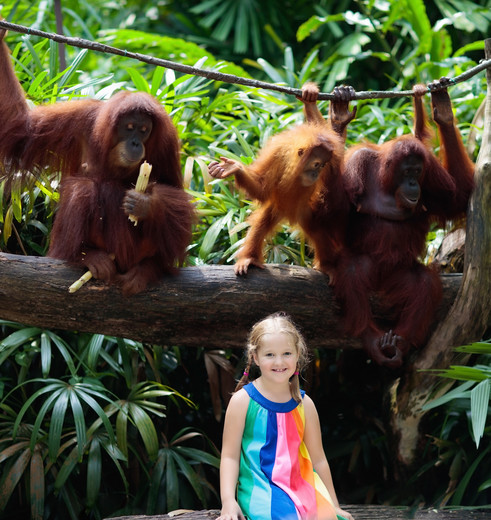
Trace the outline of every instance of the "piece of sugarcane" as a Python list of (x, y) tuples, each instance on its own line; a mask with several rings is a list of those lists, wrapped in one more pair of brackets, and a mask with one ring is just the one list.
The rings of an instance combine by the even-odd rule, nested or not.
[(92, 273), (90, 270), (83, 274), (76, 282), (74, 282), (69, 288), (69, 293), (73, 293), (77, 291), (87, 282), (93, 277)]
[[(69, 293), (73, 293), (79, 290), (84, 284), (90, 280), (93, 276), (92, 272), (89, 270), (85, 273), (76, 281), (69, 287)], [(115, 259), (115, 255), (110, 253), (109, 257), (113, 260)]]
[[(146, 160), (141, 165), (139, 175), (136, 183), (135, 190), (144, 193), (147, 187), (152, 167)], [(136, 226), (138, 222), (138, 217), (130, 214), (128, 218)]]
[[(139, 176), (138, 176), (135, 188), (138, 191), (142, 193), (146, 190), (148, 184), (151, 171), (153, 167), (145, 160), (140, 167)], [(87, 282), (93, 277), (92, 272), (91, 274), (90, 270), (83, 275), (75, 282), (69, 287), (69, 292), (73, 293), (77, 291)], [(138, 222), (138, 217), (130, 214), (128, 218), (136, 226)], [(113, 260), (114, 260), (114, 255), (110, 255)]]

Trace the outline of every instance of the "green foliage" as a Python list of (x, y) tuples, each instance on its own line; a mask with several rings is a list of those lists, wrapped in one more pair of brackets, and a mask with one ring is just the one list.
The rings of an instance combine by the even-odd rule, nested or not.
[(150, 485), (147, 509), (149, 513), (156, 513), (160, 511), (172, 511), (178, 508), (183, 495), (188, 495), (192, 490), (199, 499), (201, 504), (206, 504), (208, 500), (208, 492), (213, 489), (202, 473), (192, 468), (204, 464), (219, 468), (219, 458), (201, 450), (186, 446), (188, 440), (198, 437), (206, 438), (203, 434), (186, 427), (179, 431), (168, 441), (164, 438), (164, 446), (159, 449), (157, 458)]
[(455, 351), (468, 354), (477, 354), (484, 356), (483, 361), (488, 361), (488, 364), (480, 364), (473, 366), (451, 366), (447, 369), (433, 371), (438, 375), (442, 377), (455, 380), (465, 381), (467, 382), (450, 392), (426, 405), (423, 409), (428, 410), (456, 399), (468, 399), (470, 404), (470, 413), (473, 437), (477, 448), (483, 435), (487, 416), (491, 411), (489, 407), (491, 383), (491, 343), (487, 342), (479, 342), (457, 348)]
[[(179, 507), (200, 508), (217, 504), (217, 451), (203, 431), (219, 443), (222, 425), (214, 422), (203, 362), (203, 349), (193, 352), (98, 335), (60, 333), (2, 322), (0, 357), (0, 514), (38, 518), (99, 518), (121, 514), (156, 514)], [(299, 88), (307, 80), (317, 81), (324, 92), (346, 82), (358, 90), (408, 89), (416, 83), (462, 74), (482, 58), (483, 42), (489, 31), (491, 2), (342, 0), (249, 2), (226, 0), (115, 1), (62, 0), (65, 33), (180, 62)], [(8, 36), (16, 71), (32, 104), (82, 97), (107, 98), (117, 89), (142, 90), (159, 97), (179, 131), (184, 182), (198, 209), (198, 218), (189, 252), (188, 265), (231, 263), (247, 232), (247, 217), (255, 207), (234, 186), (233, 180), (213, 181), (207, 173), (207, 163), (224, 155), (250, 164), (269, 137), (303, 120), (300, 101), (284, 94), (214, 82), (126, 59), (67, 47), (68, 69), (60, 70), (57, 45), (11, 32)], [(422, 457), (423, 462), (400, 496), (391, 484), (391, 457), (381, 416), (382, 383), (380, 373), (353, 355), (325, 352), (316, 360), (317, 386), (311, 392), (319, 406), (325, 443), (342, 502), (371, 502), (481, 504), (490, 485), (489, 425), (489, 360), (482, 351), (477, 366), (452, 368), (440, 375), (466, 381), (429, 406), (432, 440)], [(55, 171), (25, 187), (15, 180), (10, 198), (0, 197), (0, 248), (11, 253), (45, 254), (59, 191)], [(348, 126), (348, 145), (367, 139), (379, 143), (412, 130), (411, 99), (357, 101), (357, 118)], [(473, 119), (486, 93), (482, 74), (449, 89), (461, 133), (472, 145), (469, 152), (476, 157), (480, 142), (480, 129)], [(55, 33), (54, 1), (6, 0), (1, 15), (14, 22)], [(310, 265), (311, 254), (299, 232), (285, 227), (266, 245), (266, 261)], [(320, 102), (320, 110), (327, 116), (328, 102)]]
[[(233, 63), (220, 62), (214, 58), (211, 54), (195, 43), (176, 38), (127, 29), (121, 29), (119, 30), (110, 30), (104, 31), (104, 35), (103, 42), (116, 47), (123, 48), (129, 51), (153, 55), (161, 59), (165, 59), (175, 61), (181, 64), (194, 66), (197, 61), (207, 58), (206, 64), (210, 69), (219, 66), (222, 73), (232, 74), (243, 77), (249, 77), (248, 73), (241, 67)], [(138, 66), (138, 64), (133, 62), (132, 67)]]
[[(190, 399), (159, 381), (167, 375), (165, 365), (159, 365), (149, 348), (132, 341), (96, 335), (60, 334), (33, 327), (28, 328), (2, 321), (3, 339), (0, 343), (0, 370), (1, 378), (0, 409), (0, 511), (4, 513), (30, 505), (32, 518), (43, 518), (45, 507), (53, 508), (58, 494), (63, 501), (57, 505), (59, 518), (66, 514), (71, 518), (79, 518), (82, 511), (90, 517), (99, 518), (113, 512), (108, 506), (124, 508), (127, 512), (136, 511), (140, 503), (155, 503), (155, 486), (161, 485), (156, 480), (165, 452), (178, 466), (165, 474), (176, 483), (177, 491), (172, 494), (172, 506), (206, 504), (215, 491), (202, 466), (218, 467), (217, 453), (204, 434), (189, 427), (183, 433), (177, 423), (170, 443), (162, 432), (162, 422), (166, 421), (169, 405), (176, 411), (183, 405), (195, 408)], [(131, 475), (140, 474), (140, 481), (146, 481), (153, 492), (141, 495)], [(194, 444), (201, 440), (211, 453)], [(30, 482), (37, 485), (25, 488), (22, 484)], [(119, 494), (121, 498), (118, 503), (114, 498)], [(24, 498), (21, 489), (27, 490)]]
[[(483, 503), (484, 494), (491, 486), (491, 475), (484, 468), (489, 468), (491, 464), (491, 426), (486, 427), (486, 423), (491, 416), (490, 398), (491, 382), (491, 341), (474, 343), (457, 348), (456, 351), (468, 355), (478, 355), (477, 363), (472, 366), (455, 365), (443, 370), (431, 371), (443, 378), (464, 382), (424, 405), (422, 409), (428, 411), (443, 406), (445, 410), (445, 419), (440, 436), (434, 438), (433, 442), (438, 448), (440, 461), (449, 467), (449, 483), (444, 500), (450, 500), (452, 505), (459, 505), (465, 502)], [(476, 450), (471, 450), (468, 444), (468, 440), (474, 441)], [(488, 442), (480, 444), (484, 436)], [(463, 430), (462, 425), (467, 425), (467, 431)]]
[[(390, 88), (405, 89), (417, 82), (429, 82), (448, 73), (448, 68), (454, 66), (465, 68), (473, 65), (471, 60), (462, 56), (467, 52), (484, 49), (482, 27), (489, 27), (491, 16), (488, 8), (468, 5), (471, 16), (463, 15), (461, 2), (457, 10), (451, 6), (452, 2), (436, 2), (446, 17), (439, 19), (435, 17), (431, 20), (426, 2), (407, 0), (395, 2), (376, 2), (365, 0), (351, 3), (354, 9), (339, 13), (327, 13), (323, 16), (314, 15), (298, 28), (297, 38), (301, 41), (314, 36), (327, 26), (337, 36), (336, 41), (320, 45), (322, 65), (315, 76), (316, 81), (323, 85), (323, 90), (329, 91), (340, 81), (348, 81), (358, 90), (386, 90)], [(463, 38), (454, 38), (453, 29), (459, 20), (461, 29), (470, 32), (479, 31), (481, 40), (454, 51), (454, 41)], [(377, 70), (377, 74), (373, 76), (365, 72)], [(333, 66), (329, 69), (325, 68), (326, 63)]]

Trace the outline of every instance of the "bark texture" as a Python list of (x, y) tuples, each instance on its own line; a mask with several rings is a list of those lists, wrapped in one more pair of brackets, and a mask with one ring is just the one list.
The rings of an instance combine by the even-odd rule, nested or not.
[[(342, 506), (344, 510), (350, 512), (356, 520), (406, 520), (410, 519), (421, 520), (488, 520), (491, 516), (491, 509), (472, 510), (456, 509), (446, 509), (442, 510), (428, 509), (423, 509), (415, 511), (411, 511), (407, 508), (403, 507), (394, 507), (365, 505), (349, 505), (347, 506)], [(113, 518), (110, 520), (167, 520), (174, 518), (177, 520), (213, 520), (219, 517), (219, 510), (186, 511), (181, 510), (172, 513), (153, 516), (125, 516)]]
[[(326, 276), (314, 270), (297, 266), (269, 265), (264, 269), (251, 269), (247, 277), (236, 277), (232, 266), (207, 266), (183, 268), (177, 276), (165, 278), (160, 284), (138, 295), (124, 298), (118, 288), (92, 279), (76, 293), (70, 294), (67, 288), (84, 273), (54, 258), (28, 257), (0, 253), (0, 318), (38, 327), (104, 334), (162, 345), (177, 345), (189, 347), (244, 348), (247, 335), (253, 323), (270, 313), (281, 310), (292, 315), (312, 348), (362, 348), (359, 340), (343, 335), (339, 325), (339, 310)], [(434, 323), (445, 317), (457, 293), (461, 280), (461, 275), (442, 275), (445, 296)], [(390, 310), (383, 309), (374, 301), (375, 315), (390, 319)]]

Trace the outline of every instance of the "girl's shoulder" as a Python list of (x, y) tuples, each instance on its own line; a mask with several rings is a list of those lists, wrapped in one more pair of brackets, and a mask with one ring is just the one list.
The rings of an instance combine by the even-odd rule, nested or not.
[(303, 397), (302, 395), (302, 400), (305, 406), (311, 407), (315, 409), (316, 407), (314, 402), (310, 396), (306, 393), (304, 393)]
[(309, 403), (309, 405), (314, 405), (313, 401), (308, 394), (303, 391), (302, 392), (302, 401), (305, 403)]
[(234, 393), (231, 398), (228, 406), (238, 406), (242, 407), (249, 402), (250, 398), (248, 393), (247, 392), (244, 388), (241, 388), (241, 389)]
[(243, 425), (248, 411), (250, 398), (246, 391), (241, 389), (233, 394), (227, 406), (226, 415), (231, 422), (235, 423), (236, 426)]
[(304, 394), (302, 401), (307, 419), (310, 416), (318, 416), (318, 413), (315, 404), (311, 398), (306, 394)]

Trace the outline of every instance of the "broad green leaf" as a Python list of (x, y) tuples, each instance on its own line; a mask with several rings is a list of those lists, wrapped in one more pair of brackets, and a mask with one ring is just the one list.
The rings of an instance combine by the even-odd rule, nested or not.
[(105, 400), (109, 400), (103, 393), (96, 391), (92, 391), (85, 385), (75, 385), (74, 390), (79, 398), (84, 401), (95, 411), (102, 421), (108, 434), (110, 438), (111, 442), (115, 442), (114, 432), (106, 414), (97, 401), (90, 396), (89, 393), (92, 393)]
[[(8, 208), (4, 218), (3, 227), (2, 240), (3, 240), (5, 244), (11, 236), (12, 232), (13, 212), (13, 208), (11, 204)], [(0, 363), (1, 365), (1, 361), (0, 359)]]
[(294, 75), (295, 69), (295, 64), (292, 49), (290, 46), (287, 46), (284, 52), (285, 70), (287, 77), (287, 84), (291, 86), (295, 86), (295, 79)]
[(79, 461), (77, 447), (72, 449), (72, 450), (63, 462), (55, 480), (54, 487), (56, 490), (60, 490), (65, 484), (72, 472), (76, 467)]
[(51, 363), (51, 355), (52, 357), (51, 348), (51, 342), (49, 337), (44, 331), (41, 335), (41, 363), (42, 373), (44, 377), (48, 377), (50, 371)]
[(160, 487), (164, 472), (166, 468), (167, 454), (167, 450), (160, 449), (157, 459), (153, 467), (153, 470), (151, 475), (149, 491), (148, 498), (148, 513), (154, 514), (160, 492)]
[(131, 416), (137, 429), (141, 436), (150, 459), (155, 460), (158, 454), (158, 439), (154, 424), (148, 414), (140, 407), (130, 402), (128, 406), (130, 416)]
[(48, 441), (49, 455), (51, 460), (55, 461), (57, 453), (60, 446), (60, 441), (68, 403), (71, 390), (68, 388), (59, 393), (54, 404), (50, 420), (49, 436)]
[(88, 345), (88, 354), (87, 358), (88, 366), (91, 370), (96, 371), (97, 362), (99, 357), (99, 354), (106, 336), (99, 334), (94, 334), (91, 338)]
[(30, 466), (30, 473), (29, 477), (30, 481), (30, 491), (29, 495), (31, 506), (31, 520), (43, 520), (45, 512), (44, 508), (45, 498), (45, 483), (44, 466), (40, 448), (36, 447), (31, 457)]
[(312, 74), (311, 70), (314, 66), (318, 59), (319, 50), (315, 48), (309, 55), (305, 61), (299, 73), (299, 82), (303, 85), (304, 83), (312, 78)]
[(149, 85), (146, 80), (138, 70), (132, 67), (126, 69), (131, 78), (136, 88), (140, 91), (149, 93), (150, 91)]
[(477, 342), (470, 344), (461, 346), (454, 349), (458, 352), (462, 352), (476, 354), (491, 354), (491, 342)]
[(67, 84), (75, 73), (77, 72), (78, 68), (84, 60), (87, 55), (88, 51), (87, 49), (82, 49), (77, 55), (63, 75), (60, 79), (58, 83), (60, 88)]
[(258, 58), (257, 62), (262, 68), (269, 77), (271, 81), (277, 84), (283, 84), (285, 83), (284, 79), (281, 75), (276, 68), (263, 58)]
[(179, 446), (174, 449), (188, 460), (206, 464), (210, 465), (218, 469), (220, 465), (220, 458), (213, 455), (204, 451), (199, 449), (181, 446)]
[(5, 338), (0, 342), (0, 353), (3, 353), (4, 349), (12, 347), (17, 347), (28, 342), (32, 341), (32, 338), (39, 335), (41, 331), (41, 329), (34, 327), (30, 328), (23, 328), (11, 334)]
[(159, 67), (155, 67), (151, 83), (151, 87), (150, 91), (151, 95), (156, 96), (160, 88), (165, 72), (166, 69), (162, 67), (158, 66)]
[[(213, 37), (220, 41), (225, 41), (229, 35), (233, 26), (234, 26), (236, 19), (235, 12), (236, 14), (236, 5), (232, 4), (229, 1), (229, 5), (220, 17), (218, 22), (212, 34)], [(241, 46), (244, 42), (239, 41), (235, 40), (234, 50), (237, 52), (240, 52)], [(239, 35), (241, 32), (239, 29)], [(215, 16), (215, 13), (212, 15)]]
[(459, 366), (452, 366), (448, 369), (444, 370), (435, 370), (434, 372), (438, 375), (442, 377), (446, 377), (458, 380), (482, 381), (488, 378), (486, 374), (480, 369), (475, 367)]
[(479, 486), (478, 491), (481, 492), (486, 490), (490, 488), (491, 488), (491, 479), (488, 480), (484, 482)]
[(479, 442), (483, 435), (488, 413), (490, 392), (491, 383), (491, 379), (482, 380), (470, 393), (471, 411), (471, 416), (473, 436), (476, 443), (476, 447), (479, 448)]
[(23, 450), (30, 445), (28, 441), (23, 441), (12, 444), (11, 444), (0, 452), (0, 463), (2, 463), (10, 457), (14, 455), (16, 453)]
[(305, 22), (301, 24), (297, 31), (297, 39), (300, 43), (309, 36), (319, 28), (323, 24), (327, 23), (327, 17), (312, 16)]
[(451, 503), (453, 505), (458, 505), (462, 504), (462, 500), (465, 492), (472, 477), (474, 473), (479, 466), (482, 460), (491, 450), (491, 444), (489, 444), (476, 458), (468, 469), (463, 477), (460, 481), (452, 498)]
[(131, 364), (131, 358), (129, 354), (129, 349), (127, 344), (122, 338), (118, 338), (117, 341), (119, 352), (122, 362), (127, 387), (130, 388), (133, 382), (134, 375), (133, 370)]
[(176, 468), (174, 459), (170, 450), (166, 450), (167, 461), (166, 462), (166, 487), (167, 509), (171, 511), (177, 509), (179, 506), (179, 481)]
[[(30, 446), (32, 451), (35, 445), (38, 441), (38, 437), (41, 427), (41, 425), (45, 419), (46, 415), (53, 406), (58, 399), (63, 393), (64, 389), (61, 385), (57, 385), (57, 389), (50, 395), (45, 399), (39, 411), (36, 416), (31, 435), (31, 441)], [(52, 437), (50, 434), (48, 441), (49, 444), (52, 445)]]
[(125, 471), (122, 467), (120, 461), (124, 461), (127, 462), (127, 459), (122, 452), (118, 449), (116, 445), (112, 443), (110, 443), (106, 437), (100, 437), (100, 443), (113, 462), (117, 469), (121, 477), (121, 480), (124, 486), (126, 494), (129, 492), (129, 486)]
[(52, 40), (49, 40), (49, 70), (50, 78), (53, 79), (58, 73), (59, 66), (58, 63), (59, 57), (58, 52), (59, 54), (59, 48), (57, 43)]
[(60, 353), (64, 359), (71, 374), (74, 375), (76, 374), (76, 371), (73, 359), (68, 350), (67, 345), (58, 335), (50, 331), (44, 331), (56, 345)]
[(90, 509), (95, 504), (99, 496), (100, 486), (102, 475), (102, 460), (99, 440), (95, 437), (91, 440), (87, 462), (87, 505)]
[(22, 37), (23, 43), (28, 49), (28, 50), (37, 70), (44, 70), (44, 66), (42, 64), (41, 60), (30, 39), (27, 35), (26, 35)]
[[(35, 399), (46, 393), (53, 392), (57, 395), (57, 393), (61, 391), (60, 388), (61, 382), (57, 380), (53, 379), (47, 380), (40, 380), (46, 383), (49, 383), (29, 397), (22, 407), (17, 416), (13, 426), (13, 437), (16, 437), (18, 427), (24, 415), (33, 403)], [(35, 442), (31, 445), (34, 446)]]
[(27, 93), (28, 95), (33, 96), (37, 94), (40, 87), (45, 81), (46, 77), (47, 77), (48, 73), (47, 71), (41, 71), (40, 73), (36, 75), (34, 79), (29, 86)]
[(76, 431), (79, 460), (83, 459), (82, 458), (84, 449), (87, 441), (86, 436), (86, 429), (85, 418), (83, 408), (77, 395), (74, 391), (70, 391), (70, 403), (71, 407)]
[(189, 463), (181, 456), (175, 451), (173, 451), (172, 454), (174, 460), (175, 460), (181, 471), (192, 487), (199, 499), (202, 504), (206, 506), (206, 498), (202, 484), (198, 476)]
[(116, 430), (117, 442), (119, 447), (125, 456), (128, 457), (127, 431), (128, 419), (128, 414), (127, 410), (129, 405), (126, 402), (118, 413), (116, 419)]
[(31, 450), (27, 447), (17, 459), (16, 461), (9, 470), (2, 482), (2, 485), (0, 489), (0, 511), (3, 511), (15, 488), (24, 474), (31, 457)]
[(237, 138), (237, 139), (243, 150), (244, 154), (250, 157), (252, 157), (255, 155), (253, 151), (236, 126), (233, 126), (232, 129)]
[(212, 250), (221, 231), (224, 227), (223, 222), (223, 218), (215, 220), (215, 221), (207, 230), (203, 240), (199, 253), (199, 257), (202, 259), (206, 259)]
[(426, 411), (442, 405), (452, 400), (462, 398), (470, 398), (470, 393), (469, 389), (475, 384), (471, 381), (469, 381), (464, 383), (450, 391), (445, 393), (444, 395), (429, 402), (423, 405), (421, 408)]
[[(362, 48), (370, 43), (370, 38), (365, 34), (356, 32), (346, 36), (339, 44), (338, 51), (341, 56), (350, 57), (354, 56), (358, 54), (362, 51)], [(337, 61), (332, 64), (335, 66)]]
[(415, 32), (420, 39), (424, 38), (427, 35), (431, 34), (431, 25), (426, 10), (425, 3), (421, 0), (411, 0), (406, 2), (395, 2), (396, 5), (403, 6), (404, 10), (404, 16)]

